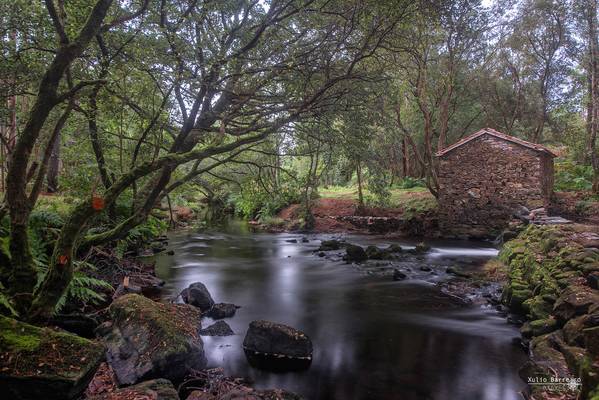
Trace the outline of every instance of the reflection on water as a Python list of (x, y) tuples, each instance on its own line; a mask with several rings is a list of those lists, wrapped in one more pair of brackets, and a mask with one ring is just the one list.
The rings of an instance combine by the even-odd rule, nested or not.
[[(223, 366), (229, 375), (249, 377), (258, 388), (284, 388), (298, 393), (309, 399), (454, 399), (473, 400), (520, 399), (518, 392), (524, 387), (516, 372), (526, 356), (510, 342), (520, 334), (492, 309), (478, 306), (464, 306), (438, 291), (432, 283), (421, 280), (394, 282), (387, 277), (366, 275), (346, 264), (315, 257), (312, 251), (318, 247), (321, 237), (309, 235), (310, 243), (287, 243), (288, 239), (300, 239), (301, 235), (281, 234), (190, 234), (175, 235), (170, 242), (176, 256), (162, 256), (157, 260), (159, 276), (167, 281), (168, 297), (199, 280), (206, 284), (216, 302), (231, 302), (241, 306), (234, 318), (226, 320), (237, 335), (226, 337), (203, 337), (210, 366)], [(314, 343), (314, 358), (310, 369), (302, 372), (274, 373), (254, 369), (248, 364), (241, 346), (249, 322), (256, 319), (266, 319), (291, 325), (307, 333)], [(497, 252), (493, 249), (474, 245), (466, 247), (462, 244), (433, 243), (433, 252), (420, 262), (440, 271), (438, 277), (444, 277), (443, 269), (458, 262), (475, 268)], [(350, 237), (351, 242), (386, 245), (388, 241), (367, 237)], [(204, 326), (213, 322), (207, 319)]]

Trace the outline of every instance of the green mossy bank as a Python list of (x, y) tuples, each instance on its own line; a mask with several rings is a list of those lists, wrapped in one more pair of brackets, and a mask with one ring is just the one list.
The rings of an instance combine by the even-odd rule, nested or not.
[(56, 399), (75, 398), (84, 391), (99, 365), (104, 357), (104, 347), (97, 343), (71, 334), (56, 332), (50, 329), (37, 327), (8, 318), (0, 315), (0, 386), (6, 398), (33, 398)]
[(500, 253), (499, 258), (507, 267), (508, 281), (503, 291), (502, 300), (512, 311), (525, 315), (527, 320), (521, 328), (522, 336), (529, 341), (530, 360), (520, 370), (521, 377), (527, 382), (551, 382), (559, 378), (572, 384), (530, 385), (533, 398), (553, 398), (560, 395), (574, 399), (579, 391), (582, 399), (599, 400), (599, 249), (595, 247), (597, 235), (580, 225), (552, 226), (533, 226), (528, 227), (514, 239), (506, 243)]

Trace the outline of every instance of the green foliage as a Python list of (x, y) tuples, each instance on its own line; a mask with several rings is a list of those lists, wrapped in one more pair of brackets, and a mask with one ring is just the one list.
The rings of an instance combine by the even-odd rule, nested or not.
[(421, 179), (408, 176), (403, 178), (395, 185), (397, 188), (404, 189), (410, 189), (418, 187), (426, 187), (425, 182)]
[(6, 295), (6, 290), (2, 284), (0, 282), (0, 313), (8, 314), (15, 317), (18, 317), (18, 313), (14, 307), (14, 305), (11, 299), (11, 298)]
[(378, 207), (386, 207), (390, 205), (391, 194), (387, 180), (383, 170), (379, 168), (370, 167), (368, 171), (368, 178), (366, 187), (372, 196), (365, 195), (365, 200), (366, 204)]
[(299, 188), (295, 185), (291, 183), (285, 183), (276, 193), (268, 192), (263, 188), (252, 183), (244, 186), (242, 192), (230, 194), (229, 203), (233, 205), (236, 214), (248, 219), (254, 218), (262, 220), (264, 218), (275, 216), (281, 209), (290, 204), (299, 203), (301, 199)]
[(591, 166), (579, 164), (573, 161), (565, 160), (555, 163), (555, 190), (562, 191), (585, 190), (590, 190), (592, 186), (593, 171)]
[(110, 283), (100, 279), (88, 275), (96, 269), (93, 265), (83, 261), (76, 261), (74, 267), (74, 273), (73, 278), (69, 284), (67, 289), (58, 302), (56, 307), (55, 312), (60, 312), (68, 302), (72, 302), (76, 304), (89, 304), (96, 305), (105, 301), (105, 296), (100, 291), (107, 291), (111, 292), (113, 289)]
[(117, 241), (115, 249), (118, 257), (121, 258), (126, 250), (130, 248), (139, 246), (153, 238), (159, 236), (167, 231), (168, 225), (167, 221), (151, 216), (149, 216), (145, 222), (136, 226), (129, 231), (124, 239)]

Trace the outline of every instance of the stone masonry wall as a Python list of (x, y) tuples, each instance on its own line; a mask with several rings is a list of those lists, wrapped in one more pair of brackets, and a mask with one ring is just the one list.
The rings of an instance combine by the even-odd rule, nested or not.
[(544, 206), (549, 199), (552, 190), (553, 162), (549, 155), (488, 135), (483, 135), (447, 153), (439, 158), (439, 184), (440, 224), (442, 229), (458, 232), (462, 230), (469, 232), (480, 230), (481, 236), (505, 226), (519, 205), (524, 206), (530, 209)]

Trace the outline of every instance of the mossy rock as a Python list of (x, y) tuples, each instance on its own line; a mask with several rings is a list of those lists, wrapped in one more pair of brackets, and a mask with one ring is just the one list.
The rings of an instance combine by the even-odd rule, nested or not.
[(546, 334), (554, 331), (558, 328), (557, 321), (552, 318), (545, 318), (543, 319), (539, 319), (531, 321), (529, 325), (532, 336), (538, 336)]
[(584, 346), (584, 341), (583, 330), (588, 316), (584, 315), (568, 320), (562, 329), (565, 341), (569, 344), (575, 346)]
[(366, 254), (369, 259), (380, 260), (382, 260), (390, 258), (390, 254), (385, 250), (381, 249), (376, 246), (372, 245), (369, 245), (365, 250)]
[(535, 337), (531, 340), (530, 347), (529, 359), (519, 371), (519, 374), (525, 382), (530, 378), (550, 379), (556, 375), (562, 378), (570, 378), (572, 375), (567, 362), (564, 356), (558, 349), (563, 342), (558, 330), (547, 334)]
[(333, 239), (331, 240), (325, 240), (321, 241), (321, 244), (318, 250), (319, 251), (327, 251), (338, 250), (342, 248), (342, 247), (346, 244), (338, 240)]
[(388, 248), (384, 249), (388, 252), (391, 253), (400, 253), (404, 250), (403, 249), (400, 245), (396, 244), (390, 244)]
[(362, 247), (357, 245), (349, 244), (346, 248), (346, 255), (345, 257), (347, 261), (360, 263), (368, 259), (368, 256), (366, 252)]
[(523, 302), (522, 306), (527, 312), (528, 317), (532, 320), (540, 320), (548, 318), (553, 308), (553, 305), (545, 301), (542, 296), (535, 296)]
[(168, 379), (176, 383), (180, 382), (191, 370), (200, 370), (206, 366), (206, 360), (203, 349), (203, 342), (199, 335), (201, 311), (194, 306), (183, 304), (166, 304), (155, 302), (140, 295), (128, 294), (117, 299), (110, 305), (109, 312), (112, 319), (110, 330), (104, 335), (107, 346), (107, 360), (114, 371), (118, 382), (124, 386), (159, 377)]
[(580, 398), (586, 398), (592, 400), (599, 400), (599, 362), (594, 361), (591, 357), (588, 356), (582, 359), (582, 365), (579, 371), (579, 375), (582, 380), (582, 387), (580, 395)]
[(76, 398), (84, 391), (97, 369), (104, 356), (104, 350), (103, 346), (95, 342), (67, 333), (56, 332), (46, 328), (41, 328), (17, 321), (0, 315), (0, 386), (2, 390), (2, 397), (18, 399), (71, 399)]
[(532, 297), (533, 293), (530, 289), (525, 289), (523, 290), (513, 290), (510, 295), (508, 301), (508, 306), (515, 311), (519, 312), (526, 311), (524, 307), (523, 308), (523, 303), (527, 300)]

